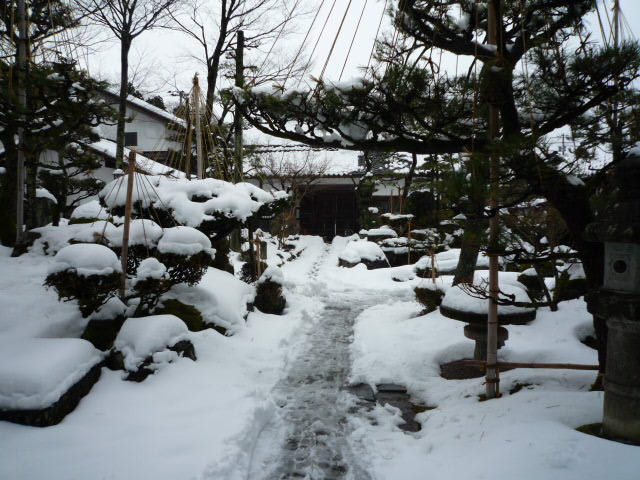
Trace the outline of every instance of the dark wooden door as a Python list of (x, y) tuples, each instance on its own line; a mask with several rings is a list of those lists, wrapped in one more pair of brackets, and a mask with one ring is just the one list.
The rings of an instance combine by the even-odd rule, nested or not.
[(353, 188), (346, 188), (342, 189), (323, 189), (309, 192), (302, 200), (300, 207), (300, 225), (303, 233), (313, 235), (319, 235), (329, 240), (338, 235), (343, 236), (352, 234), (358, 231), (356, 200)]

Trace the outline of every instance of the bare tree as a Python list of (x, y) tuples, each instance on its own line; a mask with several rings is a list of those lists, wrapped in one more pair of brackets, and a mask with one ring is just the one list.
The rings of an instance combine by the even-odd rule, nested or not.
[(300, 59), (298, 54), (293, 60), (286, 60), (275, 55), (269, 55), (276, 41), (281, 42), (290, 32), (290, 27), (301, 14), (300, 0), (219, 0), (214, 7), (209, 7), (204, 0), (191, 0), (189, 6), (183, 11), (172, 15), (178, 30), (183, 32), (197, 42), (201, 49), (201, 53), (193, 56), (205, 64), (207, 75), (206, 102), (206, 114), (210, 123), (215, 122), (222, 124), (226, 115), (231, 109), (232, 101), (225, 101), (219, 114), (214, 119), (213, 106), (219, 85), (225, 70), (224, 59), (232, 56), (236, 46), (237, 31), (245, 31), (245, 50), (260, 49), (269, 43), (270, 48), (260, 65), (247, 67), (246, 72), (248, 78), (247, 85), (255, 85), (271, 81), (277, 81), (297, 72)]
[(123, 157), (127, 91), (127, 86), (129, 82), (129, 53), (134, 39), (144, 32), (153, 28), (164, 25), (182, 0), (75, 0), (80, 8), (84, 11), (98, 24), (109, 29), (120, 42), (120, 97), (118, 114), (117, 135), (116, 164), (120, 165)]

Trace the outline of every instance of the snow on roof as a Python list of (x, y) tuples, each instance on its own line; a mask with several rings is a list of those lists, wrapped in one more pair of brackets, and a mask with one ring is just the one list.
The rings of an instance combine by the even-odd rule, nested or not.
[[(160, 117), (168, 122), (176, 123), (183, 126), (186, 126), (184, 119), (178, 117), (139, 98), (129, 95), (127, 98), (127, 103), (156, 116)], [(119, 98), (119, 93), (109, 90), (105, 90), (104, 93), (116, 99)]]
[[(136, 153), (136, 164), (137, 168), (145, 173), (152, 175), (163, 175), (178, 178), (185, 178), (185, 174), (178, 170), (172, 168), (150, 159), (139, 153)], [(102, 139), (94, 143), (87, 144), (88, 147), (111, 158), (115, 158), (116, 154), (116, 143), (107, 139)], [(131, 150), (125, 147), (124, 152), (125, 158), (130, 154)]]
[(286, 161), (301, 164), (310, 160), (317, 164), (327, 164), (326, 176), (330, 176), (351, 174), (360, 170), (358, 166), (358, 158), (362, 152), (347, 150), (325, 149), (319, 149), (285, 139), (274, 137), (264, 133), (254, 127), (244, 131), (244, 139), (245, 145), (252, 145), (258, 153), (264, 155), (273, 154), (277, 159), (286, 157)]

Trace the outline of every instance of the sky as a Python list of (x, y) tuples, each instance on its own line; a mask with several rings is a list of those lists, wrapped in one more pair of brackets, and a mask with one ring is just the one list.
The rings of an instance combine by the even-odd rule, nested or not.
[[(320, 5), (318, 17), (306, 43), (308, 55), (317, 41), (318, 47), (314, 55), (307, 76), (312, 75), (317, 78), (327, 58), (329, 58), (324, 79), (338, 80), (343, 69), (342, 81), (361, 75), (361, 68), (368, 63), (378, 27), (382, 18), (382, 32), (390, 30), (390, 21), (387, 15), (383, 15), (385, 0), (336, 0), (334, 10), (330, 12), (332, 1), (312, 0), (303, 0), (302, 4), (309, 13), (297, 26), (291, 35), (275, 44), (274, 51), (285, 49), (297, 51)], [(162, 29), (144, 33), (134, 41), (130, 57), (131, 73), (135, 84), (142, 84), (144, 93), (161, 95), (170, 100), (169, 92), (177, 89), (189, 90), (193, 75), (199, 71), (202, 79), (204, 72), (201, 64), (192, 57), (201, 53), (197, 45), (183, 34)], [(100, 78), (116, 82), (119, 76), (119, 45), (112, 41), (101, 45), (100, 50), (80, 60), (90, 73)], [(640, 26), (634, 25), (640, 16), (640, 0), (620, 0), (622, 10), (636, 37), (640, 37)], [(599, 37), (599, 28), (594, 16), (590, 20), (594, 35)], [(343, 18), (345, 19), (330, 58), (329, 53)], [(445, 59), (444, 68), (453, 68), (454, 63)], [(326, 20), (328, 25), (321, 36), (321, 26)], [(353, 45), (347, 59), (352, 38)], [(612, 5), (612, 0), (606, 0), (607, 5)], [(356, 30), (361, 13), (362, 19)], [(210, 5), (216, 0), (208, 0)]]

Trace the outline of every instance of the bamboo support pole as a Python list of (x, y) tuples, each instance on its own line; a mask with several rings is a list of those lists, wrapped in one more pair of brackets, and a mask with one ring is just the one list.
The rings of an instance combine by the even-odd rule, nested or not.
[[(497, 359), (498, 327), (498, 306), (497, 302), (499, 294), (498, 256), (496, 252), (499, 238), (499, 223), (496, 209), (498, 205), (499, 171), (499, 156), (493, 151), (490, 157), (490, 191), (489, 206), (495, 212), (490, 220), (489, 245), (489, 289), (487, 335), (486, 392), (487, 398), (494, 398), (500, 395), (499, 388), (499, 368), (496, 367)], [(497, 10), (494, 0), (488, 0), (488, 43), (497, 47), (497, 54), (501, 55), (500, 41), (497, 28), (501, 28), (501, 4)], [(489, 136), (491, 141), (497, 138), (499, 133), (499, 109), (492, 103), (489, 107)]]
[(197, 165), (197, 177), (200, 179), (204, 178), (204, 161), (203, 156), (202, 133), (201, 123), (200, 100), (200, 89), (198, 75), (196, 74), (193, 80), (193, 98), (192, 102), (193, 104), (196, 139)]
[(186, 104), (187, 132), (186, 141), (185, 164), (185, 172), (187, 180), (191, 180), (191, 168), (192, 146), (192, 134), (193, 126), (191, 104), (189, 97), (186, 97)]
[(133, 188), (135, 180), (135, 174), (136, 152), (132, 150), (129, 154), (129, 163), (127, 183), (126, 201), (125, 206), (125, 215), (123, 229), (123, 234), (121, 260), (122, 271), (120, 291), (120, 298), (124, 301), (125, 294), (127, 273), (128, 253), (130, 228), (130, 224), (132, 211), (132, 200)]

